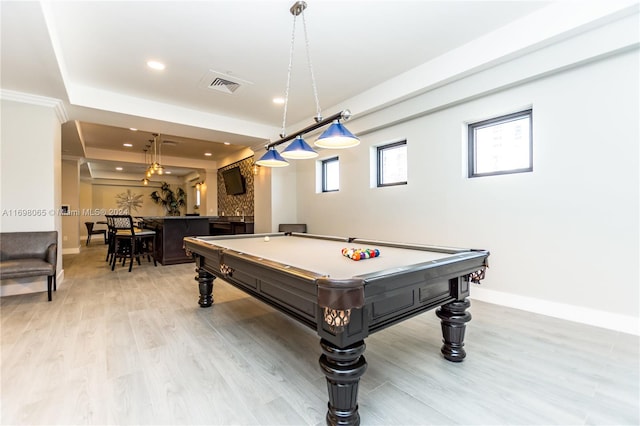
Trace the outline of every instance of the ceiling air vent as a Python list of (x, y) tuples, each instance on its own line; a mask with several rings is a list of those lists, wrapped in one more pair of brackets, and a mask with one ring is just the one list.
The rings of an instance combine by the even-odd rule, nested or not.
[(240, 89), (240, 84), (235, 82), (220, 78), (216, 78), (210, 83), (209, 88), (231, 94), (235, 92), (239, 87)]
[(203, 88), (209, 89), (228, 94), (233, 94), (238, 92), (244, 87), (253, 83), (228, 74), (217, 72), (209, 69), (200, 81), (199, 86)]

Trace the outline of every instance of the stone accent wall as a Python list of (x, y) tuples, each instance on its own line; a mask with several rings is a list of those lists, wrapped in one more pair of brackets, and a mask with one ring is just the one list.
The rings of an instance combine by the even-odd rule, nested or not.
[[(254, 216), (254, 176), (252, 171), (252, 167), (254, 162), (254, 157), (252, 156), (218, 169), (217, 173), (218, 205), (218, 216), (235, 216), (237, 211), (245, 216)], [(227, 195), (222, 175), (222, 171), (230, 169), (238, 166), (245, 181), (246, 193), (238, 195)]]

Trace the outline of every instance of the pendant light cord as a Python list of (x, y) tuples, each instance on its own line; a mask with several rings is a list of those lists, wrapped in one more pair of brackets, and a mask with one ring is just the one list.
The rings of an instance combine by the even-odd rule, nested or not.
[(282, 128), (280, 135), (282, 139), (287, 136), (286, 131), (286, 122), (288, 107), (288, 101), (290, 89), (295, 43), (296, 28), (296, 24), (298, 13), (302, 16), (303, 29), (305, 40), (305, 46), (307, 62), (310, 74), (312, 86), (316, 109), (316, 115), (314, 118), (316, 122), (320, 122), (322, 119), (322, 114), (318, 94), (317, 86), (310, 53), (310, 47), (304, 11), (304, 7), (295, 12), (291, 11), (294, 17), (293, 22), (293, 26), (291, 36), (291, 40), (289, 60), (286, 85), (283, 113)]
[(293, 25), (290, 50), (288, 69), (286, 85), (284, 105), (283, 113), (282, 128), (280, 135), (282, 138), (286, 137), (286, 122), (288, 105), (288, 101), (290, 85), (294, 47), (295, 41), (296, 15), (294, 15)]
[(316, 122), (320, 122), (322, 119), (321, 108), (320, 106), (318, 94), (316, 82), (311, 59), (308, 35), (307, 36), (307, 31), (304, 8), (301, 13), (302, 17), (303, 27), (305, 39), (305, 43), (307, 59), (307, 63), (309, 68), (312, 84), (313, 91), (316, 107), (316, 117), (314, 118)]

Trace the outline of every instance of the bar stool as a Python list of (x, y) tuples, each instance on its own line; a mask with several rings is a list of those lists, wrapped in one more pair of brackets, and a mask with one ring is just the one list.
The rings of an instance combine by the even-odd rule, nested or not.
[(114, 242), (115, 230), (113, 226), (113, 220), (112, 215), (105, 215), (106, 220), (107, 224), (107, 242), (108, 246), (107, 251), (107, 255), (105, 260), (111, 264), (111, 262), (114, 250)]
[(138, 229), (133, 226), (133, 221), (131, 215), (113, 215), (111, 217), (113, 233), (113, 250), (111, 256), (111, 269), (114, 271), (117, 260), (122, 259), (122, 265), (126, 265), (126, 260), (129, 259), (129, 272), (131, 272), (134, 257), (140, 266), (140, 256), (146, 255), (150, 262), (152, 257), (154, 266), (158, 266), (154, 255), (155, 241), (155, 230)]
[(105, 245), (106, 243), (107, 245), (107, 236), (106, 234), (107, 230), (103, 229), (98, 229), (94, 230), (93, 228), (95, 224), (93, 223), (95, 222), (85, 222), (85, 223), (87, 230), (88, 235), (87, 237), (86, 246), (89, 246), (91, 240), (91, 236), (94, 235), (103, 235)]

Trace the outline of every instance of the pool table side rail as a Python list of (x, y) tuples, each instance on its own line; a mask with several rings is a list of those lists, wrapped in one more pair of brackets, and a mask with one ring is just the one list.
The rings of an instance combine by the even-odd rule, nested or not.
[(295, 318), (312, 329), (316, 329), (317, 309), (317, 292), (316, 281), (320, 276), (313, 273), (295, 268), (288, 268), (276, 262), (265, 261), (253, 256), (227, 251), (222, 254), (222, 260), (231, 271), (227, 274), (216, 273), (215, 275), (279, 310)]
[(201, 257), (200, 266), (213, 275), (227, 282), (260, 300), (289, 315), (311, 328), (316, 330), (317, 308), (317, 293), (316, 280), (323, 276), (316, 273), (265, 259), (260, 257), (238, 252), (197, 239), (188, 237), (185, 241), (185, 249)]
[(349, 239), (349, 242), (353, 243), (357, 243), (365, 245), (384, 246), (397, 248), (401, 248), (434, 252), (453, 254), (472, 251), (472, 249), (440, 246), (418, 244), (416, 243), (404, 243), (384, 241), (365, 239), (354, 237)]
[[(470, 295), (471, 274), (486, 267), (489, 251), (475, 250), (418, 265), (406, 266), (386, 275), (372, 276), (358, 276), (364, 280), (365, 303), (362, 309), (352, 311), (348, 334), (354, 337), (338, 336), (341, 344), (346, 345), (356, 339), (378, 331), (417, 315), (451, 302), (464, 299)], [(318, 322), (320, 337), (328, 338), (334, 331), (325, 324)]]
[(194, 238), (214, 244), (216, 240), (228, 240), (253, 238), (276, 237), (287, 235), (305, 238), (317, 239), (342, 242), (393, 247), (435, 252), (453, 254), (465, 252), (474, 251), (474, 249), (451, 247), (419, 244), (415, 243), (407, 243), (383, 241), (352, 237), (330, 236), (306, 233), (290, 232), (280, 232), (278, 233), (242, 234), (236, 235), (209, 236), (187, 237)]
[(216, 241), (225, 240), (257, 239), (261, 239), (267, 236), (270, 237), (295, 236), (300, 237), (305, 237), (326, 240), (344, 242), (349, 242), (353, 239), (347, 237), (319, 235), (293, 232), (274, 232), (272, 233), (245, 234), (212, 236), (201, 236), (187, 237), (193, 239), (197, 239), (208, 243), (215, 244)]

